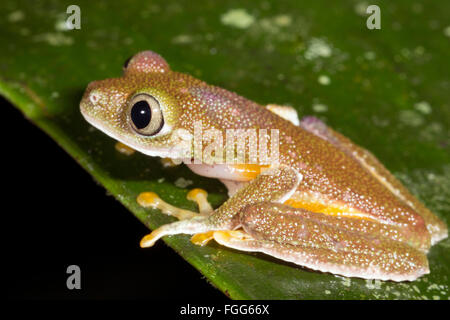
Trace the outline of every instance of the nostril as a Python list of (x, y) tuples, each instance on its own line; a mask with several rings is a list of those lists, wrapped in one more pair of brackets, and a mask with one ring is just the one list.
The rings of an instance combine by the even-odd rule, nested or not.
[(94, 90), (89, 93), (89, 99), (92, 104), (96, 104), (100, 99), (100, 94), (96, 91)]

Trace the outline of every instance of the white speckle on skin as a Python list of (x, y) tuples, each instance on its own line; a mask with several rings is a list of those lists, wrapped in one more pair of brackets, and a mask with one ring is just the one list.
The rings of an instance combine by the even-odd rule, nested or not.
[(174, 185), (180, 188), (184, 188), (188, 187), (188, 186), (193, 184), (194, 183), (190, 180), (185, 179), (181, 177), (177, 179), (174, 184), (176, 184)]
[(331, 294), (331, 291), (327, 290), (323, 291), (326, 292), (324, 293), (328, 295)]
[(430, 105), (429, 103), (425, 101), (423, 101), (416, 103), (414, 106), (416, 110), (424, 114), (430, 114), (432, 110)]
[(331, 82), (329, 77), (325, 75), (320, 75), (318, 78), (318, 82), (323, 85), (329, 85), (330, 83)]
[(231, 9), (221, 16), (221, 22), (225, 25), (241, 29), (245, 29), (249, 27), (255, 22), (255, 18), (251, 15), (244, 9)]
[(13, 23), (21, 21), (25, 18), (25, 14), (22, 11), (18, 10), (17, 11), (11, 12), (8, 16), (8, 21)]
[(314, 104), (312, 107), (313, 111), (318, 112), (324, 112), (328, 111), (328, 106), (327, 106), (323, 104)]

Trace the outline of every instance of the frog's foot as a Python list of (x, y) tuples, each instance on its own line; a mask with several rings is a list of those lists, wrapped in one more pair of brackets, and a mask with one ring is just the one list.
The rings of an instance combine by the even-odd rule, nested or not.
[(248, 206), (240, 213), (240, 220), (243, 231), (222, 232), (217, 230), (214, 234), (214, 238), (218, 243), (238, 250), (260, 252), (312, 269), (350, 277), (373, 279), (401, 281), (414, 280), (423, 275), (429, 273), (428, 262), (425, 253), (404, 243), (381, 237), (371, 237), (363, 232), (337, 227), (331, 220), (322, 219), (320, 214), (301, 209), (294, 209), (282, 204), (265, 202), (255, 205)]
[(117, 142), (115, 145), (115, 149), (119, 152), (125, 155), (130, 156), (135, 153), (135, 150), (132, 148), (120, 142)]
[(267, 109), (284, 119), (289, 121), (294, 124), (294, 125), (299, 126), (300, 123), (297, 112), (293, 107), (288, 106), (284, 106), (273, 104), (269, 104), (265, 106)]
[(188, 192), (187, 197), (188, 200), (196, 202), (199, 208), (199, 213), (194, 212), (189, 210), (182, 209), (171, 205), (160, 198), (156, 193), (152, 192), (144, 192), (139, 195), (136, 200), (141, 206), (145, 207), (149, 207), (161, 210), (165, 214), (175, 217), (180, 220), (184, 220), (193, 218), (199, 215), (203, 215), (206, 216), (212, 213), (213, 209), (207, 199), (208, 194), (204, 189), (195, 188)]
[(213, 238), (215, 231), (224, 230), (233, 230), (239, 227), (239, 212), (246, 206), (254, 202), (266, 201), (274, 201), (283, 202), (293, 194), (301, 181), (302, 177), (298, 172), (289, 167), (285, 166), (271, 169), (260, 175), (238, 191), (220, 207), (216, 210), (212, 210), (211, 206), (207, 204), (205, 191), (197, 189), (192, 190), (188, 195), (188, 199), (192, 199), (198, 203), (200, 210), (200, 214), (190, 211), (174, 207), (160, 199), (155, 193), (147, 192), (140, 194), (137, 200), (142, 206), (157, 208), (170, 215), (177, 217), (180, 221), (162, 226), (143, 238), (141, 242), (141, 247), (147, 247), (151, 246), (160, 238), (167, 235), (184, 234), (193, 234), (192, 242), (199, 245), (203, 245)]
[(166, 202), (161, 199), (156, 193), (152, 192), (143, 192), (138, 196), (136, 201), (143, 207), (149, 207), (161, 210), (165, 214), (176, 217), (177, 219), (182, 220), (190, 219), (195, 217), (199, 214), (192, 211), (183, 209), (173, 206)]
[(205, 233), (212, 230), (207, 217), (198, 215), (196, 217), (189, 219), (179, 221), (164, 225), (158, 228), (149, 234), (143, 237), (139, 245), (143, 248), (150, 247), (159, 239), (165, 236), (171, 235), (182, 234), (192, 234)]
[[(151, 192), (146, 192), (142, 193), (138, 196), (137, 201), (142, 207), (150, 207), (158, 209), (168, 215), (173, 216), (181, 220), (186, 220), (183, 224), (174, 223), (163, 226), (157, 229), (145, 237), (141, 240), (141, 247), (148, 247), (153, 245), (156, 240), (166, 235), (182, 233), (190, 233), (195, 230), (194, 226), (198, 226), (199, 217), (205, 217), (209, 215), (214, 211), (207, 199), (208, 194), (205, 190), (197, 188), (190, 191), (187, 195), (188, 200), (196, 202), (199, 208), (199, 213), (175, 207), (164, 201), (155, 193)], [(191, 240), (194, 243), (202, 246), (212, 239), (212, 232), (194, 234)], [(189, 223), (190, 219), (192, 219), (193, 223)]]

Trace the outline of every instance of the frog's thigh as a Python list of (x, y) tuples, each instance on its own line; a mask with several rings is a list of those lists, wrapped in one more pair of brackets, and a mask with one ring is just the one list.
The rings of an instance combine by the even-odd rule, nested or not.
[(262, 252), (280, 259), (316, 270), (352, 277), (399, 281), (414, 280), (423, 275), (429, 273), (428, 262), (424, 253), (406, 244), (388, 239), (368, 237), (364, 234), (338, 228), (331, 224), (323, 223), (314, 218), (313, 213), (310, 218), (289, 212), (289, 206), (263, 203), (247, 207), (241, 212), (240, 219), (245, 233), (215, 232), (214, 239), (220, 244), (240, 250)]
[(269, 104), (265, 106), (267, 109), (284, 119), (289, 121), (295, 125), (298, 126), (300, 123), (297, 112), (293, 107), (288, 106), (284, 106), (273, 104)]
[(446, 224), (427, 208), (415, 197), (403, 185), (397, 178), (388, 171), (374, 155), (365, 149), (355, 144), (349, 139), (329, 127), (317, 118), (308, 116), (301, 119), (300, 125), (302, 128), (328, 141), (354, 159), (381, 183), (401, 200), (409, 206), (423, 218), (431, 237), (431, 243), (433, 244), (447, 237), (448, 233)]

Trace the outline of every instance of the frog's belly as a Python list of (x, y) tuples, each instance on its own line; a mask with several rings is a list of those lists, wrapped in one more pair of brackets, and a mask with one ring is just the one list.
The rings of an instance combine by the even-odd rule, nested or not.
[(236, 165), (231, 166), (223, 164), (210, 165), (204, 164), (187, 164), (188, 167), (195, 173), (202, 176), (219, 179), (227, 188), (229, 197), (235, 194), (235, 192), (244, 186), (248, 183), (248, 181), (252, 180), (258, 176), (264, 168), (268, 168), (270, 166), (262, 166), (254, 164)]

